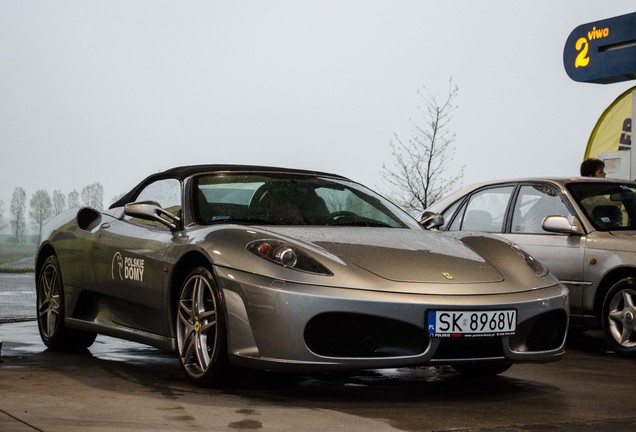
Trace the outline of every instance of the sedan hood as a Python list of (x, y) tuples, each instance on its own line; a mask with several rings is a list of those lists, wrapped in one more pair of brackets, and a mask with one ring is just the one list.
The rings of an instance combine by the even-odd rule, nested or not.
[(636, 231), (632, 230), (627, 230), (625, 231), (619, 230), (605, 232), (601, 231), (595, 231), (589, 234), (588, 237), (589, 247), (593, 249), (613, 251), (632, 252), (636, 251)]
[(331, 228), (268, 227), (267, 230), (296, 241), (309, 243), (322, 249), (327, 253), (335, 256), (349, 266), (356, 266), (387, 280), (401, 282), (428, 283), (474, 283), (499, 282), (505, 278), (487, 261), (460, 241), (434, 232), (409, 229), (351, 227), (344, 228), (340, 227)]

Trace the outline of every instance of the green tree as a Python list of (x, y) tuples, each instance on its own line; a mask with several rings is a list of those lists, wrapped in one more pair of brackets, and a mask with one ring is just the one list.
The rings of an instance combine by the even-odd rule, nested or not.
[(61, 212), (65, 210), (66, 204), (66, 199), (65, 195), (61, 193), (61, 191), (57, 189), (53, 191), (51, 201), (52, 199), (53, 210), (53, 214), (56, 215), (60, 214)]
[(83, 205), (102, 211), (103, 207), (103, 197), (104, 193), (103, 186), (99, 182), (83, 187), (81, 194), (81, 200)]
[(0, 200), (0, 231), (4, 229), (6, 225), (5, 221), (4, 220), (4, 201), (2, 200)]
[(26, 205), (26, 193), (24, 189), (20, 187), (16, 187), (12, 195), (10, 210), (10, 227), (16, 243), (23, 242), (26, 225), (25, 217)]
[(81, 207), (80, 197), (79, 193), (74, 189), (68, 194), (67, 201), (67, 206), (69, 209)]
[(39, 235), (41, 234), (43, 223), (53, 215), (53, 205), (49, 193), (44, 190), (37, 190), (33, 195), (29, 203), (30, 210), (29, 215), (32, 220)]

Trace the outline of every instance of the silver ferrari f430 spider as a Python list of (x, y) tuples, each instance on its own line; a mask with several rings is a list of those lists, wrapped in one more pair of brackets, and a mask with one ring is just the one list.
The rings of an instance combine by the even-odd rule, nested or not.
[(85, 207), (60, 213), (44, 228), (36, 260), (37, 307), (40, 336), (49, 349), (88, 348), (99, 334), (136, 341), (176, 353), (188, 378), (198, 386), (224, 386), (237, 379), (246, 368), (293, 372), (448, 365), (465, 374), (495, 375), (517, 362), (545, 362), (557, 360), (563, 355), (569, 317), (568, 290), (525, 250), (510, 241), (486, 234), (443, 232), (425, 229), (442, 223), (434, 218), (418, 221), (370, 189), (341, 176), (319, 172), (255, 166), (203, 165), (174, 168), (148, 177), (104, 212)]

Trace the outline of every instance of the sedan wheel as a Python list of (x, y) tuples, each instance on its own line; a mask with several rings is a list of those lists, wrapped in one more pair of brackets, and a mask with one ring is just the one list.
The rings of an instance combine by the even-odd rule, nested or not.
[(610, 290), (606, 296), (603, 305), (603, 327), (606, 338), (611, 347), (620, 355), (628, 357), (636, 357), (636, 278), (626, 278), (616, 283)]
[(37, 318), (40, 335), (43, 342), (49, 349), (82, 349), (91, 346), (97, 334), (76, 330), (67, 329), (64, 322), (64, 292), (59, 263), (55, 255), (51, 255), (45, 260), (39, 273), (36, 286), (37, 304)]
[(181, 364), (187, 376), (195, 385), (204, 387), (221, 386), (230, 383), (230, 379), (235, 376), (234, 371), (229, 362), (227, 352), (227, 341), (225, 320), (219, 293), (211, 273), (205, 267), (199, 267), (190, 273), (182, 285), (177, 308), (176, 331), (178, 351)]

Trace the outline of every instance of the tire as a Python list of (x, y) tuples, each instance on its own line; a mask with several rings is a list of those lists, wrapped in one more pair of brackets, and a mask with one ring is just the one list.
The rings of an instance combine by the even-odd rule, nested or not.
[(630, 277), (621, 280), (614, 284), (605, 297), (602, 308), (602, 325), (605, 337), (609, 345), (617, 354), (625, 357), (636, 358), (636, 278)]
[(73, 329), (68, 329), (65, 325), (64, 289), (59, 262), (55, 254), (46, 258), (39, 273), (36, 285), (37, 309), (37, 319), (39, 332), (43, 343), (51, 350), (68, 350), (85, 349), (91, 346), (95, 340), (97, 334)]
[(486, 364), (472, 363), (470, 364), (458, 364), (452, 366), (454, 370), (464, 376), (471, 377), (488, 377), (498, 375), (508, 370), (513, 365), (509, 363), (490, 363)]
[(181, 286), (177, 305), (175, 322), (178, 354), (182, 368), (190, 381), (195, 385), (201, 387), (223, 387), (236, 383), (240, 376), (238, 369), (232, 366), (229, 361), (227, 343), (227, 329), (222, 299), (211, 272), (206, 267), (198, 267), (189, 274)]

